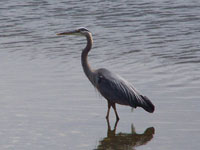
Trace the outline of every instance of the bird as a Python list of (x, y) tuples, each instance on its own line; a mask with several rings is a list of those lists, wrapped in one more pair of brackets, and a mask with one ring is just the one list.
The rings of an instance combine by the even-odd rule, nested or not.
[(88, 61), (88, 53), (89, 53), (91, 49), (93, 44), (93, 40), (92, 33), (87, 29), (83, 27), (77, 29), (65, 32), (59, 33), (56, 34), (59, 35), (76, 35), (85, 36), (87, 41), (87, 43), (81, 54), (81, 62), (84, 73), (92, 84), (107, 101), (108, 106), (107, 110), (106, 119), (109, 119), (110, 108), (112, 107), (114, 111), (116, 117), (116, 121), (120, 119), (118, 113), (117, 114), (116, 104), (119, 104), (129, 106), (133, 108), (141, 107), (145, 110), (150, 113), (153, 113), (155, 109), (154, 105), (147, 96), (144, 96), (137, 91), (132, 84), (117, 74), (114, 73), (104, 68), (96, 69), (92, 69)]

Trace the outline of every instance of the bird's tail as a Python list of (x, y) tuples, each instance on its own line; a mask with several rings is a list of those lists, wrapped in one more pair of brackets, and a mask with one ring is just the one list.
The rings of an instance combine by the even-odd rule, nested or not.
[(145, 96), (140, 95), (144, 101), (144, 102), (141, 106), (143, 109), (150, 113), (153, 113), (155, 109), (155, 107), (149, 99)]

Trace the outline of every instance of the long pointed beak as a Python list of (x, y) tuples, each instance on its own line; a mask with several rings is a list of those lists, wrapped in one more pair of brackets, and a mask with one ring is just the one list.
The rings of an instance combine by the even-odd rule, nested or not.
[(72, 30), (74, 31), (70, 31), (59, 33), (55, 34), (57, 35), (73, 35), (78, 33), (77, 30)]

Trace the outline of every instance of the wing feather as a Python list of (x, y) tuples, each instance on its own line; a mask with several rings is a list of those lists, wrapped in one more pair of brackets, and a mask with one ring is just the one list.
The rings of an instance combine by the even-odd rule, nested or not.
[(147, 111), (149, 112), (153, 112), (154, 110), (154, 106), (151, 102), (147, 97), (140, 94), (131, 84), (121, 77), (105, 69), (99, 69), (98, 71), (97, 69), (98, 81), (97, 88), (101, 94), (103, 96), (108, 100), (111, 102), (120, 104), (124, 105), (128, 105), (135, 108), (138, 106), (143, 108)]
[(136, 108), (138, 106), (142, 103), (143, 103), (143, 100), (139, 93), (135, 90), (132, 85), (122, 78), (120, 76), (113, 74), (109, 71), (105, 69), (101, 69), (100, 71), (99, 69), (99, 76), (98, 87), (97, 87), (101, 94), (107, 99), (115, 103), (118, 103), (124, 105), (129, 105)]

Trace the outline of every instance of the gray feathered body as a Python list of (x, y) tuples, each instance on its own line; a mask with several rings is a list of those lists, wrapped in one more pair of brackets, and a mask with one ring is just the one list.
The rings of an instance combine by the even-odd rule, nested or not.
[(130, 106), (134, 108), (139, 107), (141, 107), (147, 111), (151, 113), (154, 111), (154, 106), (151, 102), (147, 97), (140, 94), (131, 84), (121, 77), (120, 76), (113, 73), (106, 69), (102, 68), (95, 71), (96, 76), (97, 74), (96, 83), (96, 87), (103, 97), (105, 97), (109, 102), (113, 103), (117, 103), (122, 105), (126, 105)]

